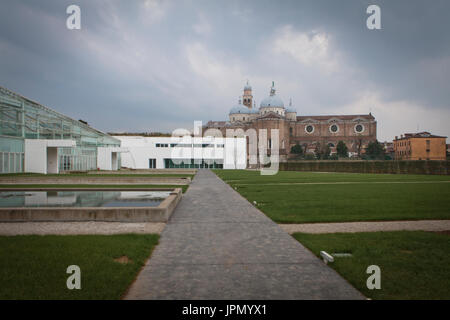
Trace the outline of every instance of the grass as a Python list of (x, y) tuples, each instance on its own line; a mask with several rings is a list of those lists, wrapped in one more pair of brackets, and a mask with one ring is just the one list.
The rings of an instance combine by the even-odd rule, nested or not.
[(450, 177), (445, 176), (372, 174), (336, 173), (290, 172), (282, 171), (273, 176), (262, 176), (256, 171), (232, 170), (228, 171), (215, 171), (218, 175), (252, 203), (256, 201), (257, 207), (277, 223), (299, 223), (396, 220), (450, 219), (450, 182)]
[(424, 175), (390, 174), (371, 174), (349, 173), (333, 173), (311, 172), (280, 171), (275, 175), (271, 175), (265, 176), (261, 175), (259, 171), (253, 170), (213, 170), (221, 179), (233, 185), (248, 184), (268, 184), (291, 183), (318, 183), (355, 182), (365, 183), (370, 182), (412, 182), (417, 181), (421, 182), (426, 181), (450, 181), (450, 176), (440, 175)]
[(71, 188), (76, 189), (91, 188), (106, 189), (110, 188), (131, 189), (168, 189), (181, 188), (183, 193), (185, 193), (190, 185), (134, 185), (104, 185), (92, 184), (88, 185), (62, 184), (0, 184), (0, 189), (16, 189), (14, 188), (23, 189), (33, 188), (54, 189), (58, 189)]
[[(402, 231), (400, 232), (347, 233), (335, 234), (307, 234), (297, 233), (293, 235), (295, 238), (317, 255), (322, 249), (329, 253), (352, 253), (353, 257), (349, 258), (335, 258), (335, 262), (328, 264), (333, 268), (366, 296), (373, 299), (450, 299), (450, 239), (449, 235), (418, 231)], [(378, 265), (381, 270), (381, 290), (369, 290), (365, 284), (369, 275), (365, 271), (369, 265)]]
[[(93, 235), (59, 236), (54, 235), (40, 236), (0, 236), (0, 299), (118, 299), (122, 296), (150, 255), (153, 248), (158, 243), (159, 235), (143, 235), (130, 234), (126, 235)], [(70, 275), (65, 272), (69, 265), (78, 265), (81, 270), (81, 290), (69, 290), (66, 286), (66, 280)], [(113, 260), (126, 255), (131, 261), (125, 265)]]

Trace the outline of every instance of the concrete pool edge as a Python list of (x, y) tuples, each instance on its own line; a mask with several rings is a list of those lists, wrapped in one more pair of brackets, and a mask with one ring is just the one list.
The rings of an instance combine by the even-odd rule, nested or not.
[(49, 176), (0, 176), (0, 184), (5, 185), (10, 185), (21, 184), (25, 185), (30, 184), (41, 184), (56, 185), (60, 184), (65, 185), (90, 184), (95, 185), (119, 185), (124, 184), (131, 185), (135, 184), (139, 185), (143, 185), (147, 184), (152, 185), (188, 185), (192, 182), (190, 177), (140, 177), (142, 176), (134, 177), (113, 177), (92, 175), (88, 177), (86, 176), (81, 177), (77, 176), (66, 176), (62, 175), (57, 177)]
[[(165, 199), (156, 207), (56, 207), (46, 207), (26, 208), (14, 207), (8, 208), (0, 208), (0, 222), (32, 222), (65, 221), (69, 222), (78, 221), (93, 221), (116, 222), (167, 222), (175, 209), (182, 196), (182, 188), (175, 188), (166, 199)], [(89, 191), (100, 191), (106, 189), (101, 189), (89, 188)], [(13, 191), (20, 191), (17, 188)], [(159, 190), (157, 189), (151, 189), (153, 191)], [(158, 189), (162, 191), (168, 189)], [(0, 191), (6, 191), (5, 188)], [(146, 191), (150, 189), (141, 189)]]

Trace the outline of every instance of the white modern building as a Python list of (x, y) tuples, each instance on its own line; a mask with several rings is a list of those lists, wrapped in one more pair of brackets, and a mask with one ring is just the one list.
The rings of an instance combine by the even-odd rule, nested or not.
[(155, 137), (133, 136), (115, 136), (113, 137), (121, 141), (121, 147), (129, 151), (121, 154), (121, 166), (134, 169), (143, 169), (154, 168), (158, 169), (169, 168), (212, 168), (235, 169), (245, 169), (247, 154), (245, 138), (200, 137), (193, 137), (189, 136), (179, 137)]

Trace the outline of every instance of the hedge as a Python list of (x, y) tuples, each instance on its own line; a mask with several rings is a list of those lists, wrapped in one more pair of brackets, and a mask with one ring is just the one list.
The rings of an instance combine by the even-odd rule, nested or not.
[(281, 162), (279, 169), (282, 171), (306, 171), (329, 172), (371, 173), (407, 174), (431, 174), (450, 175), (450, 161), (425, 161), (427, 160), (409, 161), (381, 160), (320, 160), (312, 161), (299, 160), (295, 161)]

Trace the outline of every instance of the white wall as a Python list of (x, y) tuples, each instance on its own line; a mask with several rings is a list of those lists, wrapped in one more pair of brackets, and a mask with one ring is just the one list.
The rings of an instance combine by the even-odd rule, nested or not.
[[(53, 140), (39, 139), (25, 139), (24, 150), (24, 172), (43, 173), (43, 174), (52, 173), (58, 173), (58, 166), (57, 147), (74, 147), (76, 144), (76, 142), (72, 140), (63, 140), (57, 139)], [(50, 172), (48, 172), (48, 166), (50, 166)], [(48, 154), (52, 158), (48, 159)]]
[[(160, 169), (164, 168), (164, 159), (192, 159), (196, 160), (209, 159), (223, 162), (224, 169), (246, 169), (246, 138), (190, 137), (153, 137), (131, 136), (113, 136), (121, 141), (121, 147), (128, 149), (129, 152), (121, 154), (121, 160), (122, 166), (135, 169), (145, 169), (149, 168), (149, 159), (156, 159), (156, 168)], [(171, 147), (171, 144), (189, 144), (191, 147)], [(194, 147), (194, 145), (201, 145), (206, 143), (215, 146), (206, 148), (198, 147)], [(167, 144), (168, 147), (157, 148), (155, 144)], [(218, 146), (224, 144), (223, 148)]]
[(39, 139), (35, 140), (31, 140), (25, 139), (24, 150), (24, 172), (43, 173), (43, 174), (47, 173), (47, 145), (45, 141)]
[(121, 169), (118, 167), (119, 163), (118, 158), (119, 157), (119, 153), (128, 152), (128, 149), (119, 147), (98, 147), (97, 150), (97, 168), (101, 170), (116, 170)]
[(101, 170), (112, 170), (112, 165), (111, 153), (110, 148), (104, 147), (98, 147), (97, 150), (97, 168)]

